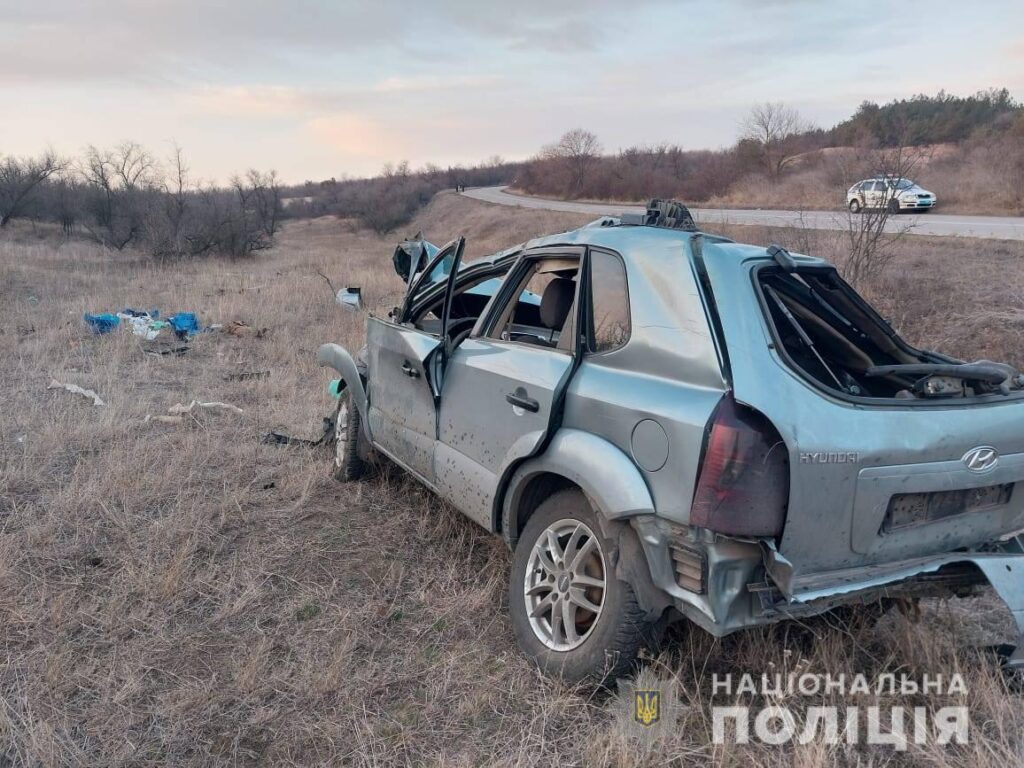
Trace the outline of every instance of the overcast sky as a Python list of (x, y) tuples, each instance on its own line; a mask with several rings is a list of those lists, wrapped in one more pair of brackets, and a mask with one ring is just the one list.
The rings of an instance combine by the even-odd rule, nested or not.
[(499, 4), (479, 0), (270, 2), (263, 0), (0, 0), (0, 154), (32, 154), (48, 146), (72, 155), (88, 144), (107, 146), (131, 138), (164, 156), (175, 141), (184, 148), (195, 175), (219, 181), (246, 167), (275, 168), (288, 182), (376, 173), (384, 162), (408, 159), (413, 165), (475, 162), (495, 154), (511, 159), (525, 158), (569, 128), (580, 126), (595, 131), (608, 151), (637, 143), (674, 142), (689, 148), (725, 147), (735, 140), (739, 120), (753, 102), (781, 99), (825, 128), (847, 116), (865, 99), (880, 101), (943, 89), (961, 95), (991, 87), (1007, 87), (1017, 99), (1024, 99), (1024, 0), (908, 3), (795, 0), (514, 0)]

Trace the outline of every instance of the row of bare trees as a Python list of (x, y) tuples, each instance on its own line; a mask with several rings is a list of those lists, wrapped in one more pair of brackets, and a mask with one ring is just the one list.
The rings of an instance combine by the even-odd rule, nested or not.
[(275, 172), (251, 171), (232, 178), (227, 188), (194, 181), (182, 151), (178, 146), (163, 163), (135, 142), (126, 142), (105, 150), (90, 145), (77, 161), (62, 159), (50, 150), (37, 157), (0, 159), (0, 229), (19, 217), (59, 224), (67, 237), (78, 233), (106, 247), (121, 250), (131, 246), (160, 259), (194, 257), (216, 253), (238, 258), (269, 247), (279, 228), (282, 214), (282, 186)]
[(431, 164), (413, 171), (408, 162), (387, 163), (376, 178), (330, 179), (317, 182), (310, 181), (286, 189), (287, 216), (297, 218), (331, 215), (353, 220), (380, 234), (391, 232), (407, 224), (418, 210), (440, 190), (509, 183), (522, 168), (522, 163), (507, 162), (497, 155), (472, 166), (449, 166), (444, 168)]
[(590, 131), (578, 128), (566, 132), (555, 142), (544, 147), (517, 177), (517, 186), (528, 192), (557, 195), (569, 198), (633, 199), (645, 196), (679, 196), (691, 201), (701, 201), (725, 193), (735, 182), (750, 174), (762, 174), (773, 182), (778, 180), (799, 155), (818, 146), (820, 132), (796, 110), (782, 103), (769, 102), (755, 106), (741, 123), (739, 138), (734, 148), (719, 151), (685, 150), (678, 145), (660, 144), (650, 147), (630, 147), (612, 155), (603, 155), (600, 139)]

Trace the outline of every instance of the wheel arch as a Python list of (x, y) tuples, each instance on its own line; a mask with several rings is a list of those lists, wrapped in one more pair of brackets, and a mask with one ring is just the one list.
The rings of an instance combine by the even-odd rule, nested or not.
[(633, 516), (654, 513), (653, 501), (645, 480), (629, 456), (607, 440), (587, 432), (573, 429), (560, 429), (554, 436), (543, 453), (524, 460), (506, 470), (499, 485), (500, 491), (494, 506), (495, 528), (500, 531), (508, 546), (513, 550), (526, 521), (541, 502), (556, 491), (568, 487), (576, 487), (590, 499), (597, 513), (607, 520), (624, 520)]
[(317, 349), (316, 360), (321, 367), (331, 367), (339, 373), (350, 393), (359, 415), (361, 427), (364, 436), (372, 445), (372, 437), (370, 431), (367, 409), (367, 397), (362, 374), (356, 361), (350, 353), (338, 344), (330, 343), (324, 343)]

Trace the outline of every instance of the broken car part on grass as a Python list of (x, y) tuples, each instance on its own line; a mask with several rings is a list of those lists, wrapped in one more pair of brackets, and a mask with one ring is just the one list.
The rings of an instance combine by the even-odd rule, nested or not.
[(99, 395), (93, 390), (89, 389), (85, 389), (78, 385), (70, 383), (64, 383), (52, 378), (46, 389), (63, 389), (69, 392), (83, 396), (92, 400), (94, 406), (103, 406), (106, 404)]
[(142, 423), (154, 422), (168, 424), (183, 424), (187, 416), (194, 418), (198, 410), (232, 413), (238, 415), (244, 415), (244, 411), (240, 408), (231, 404), (217, 401), (203, 402), (193, 399), (188, 405), (178, 403), (168, 408), (167, 415), (147, 415)]
[[(265, 434), (262, 439), (263, 443), (281, 446), (295, 445), (314, 448), (331, 442), (336, 439), (336, 419), (330, 416), (323, 417), (321, 434), (315, 439), (299, 438), (280, 431), (271, 431)], [(342, 398), (345, 388), (345, 382), (341, 379), (332, 379), (327, 386), (328, 392), (335, 400)]]
[[(683, 205), (653, 200), (646, 214), (630, 219), (604, 218), (574, 231), (544, 237), (462, 266), (463, 239), (439, 249), (415, 237), (395, 251), (395, 269), (409, 288), (389, 317), (368, 316), (365, 348), (356, 356), (334, 343), (320, 346), (317, 361), (336, 370), (347, 384), (339, 401), (335, 466), (339, 479), (357, 478), (386, 456), (482, 526), (503, 537), (515, 554), (508, 599), (515, 634), (523, 650), (544, 669), (576, 680), (624, 674), (655, 628), (670, 618), (684, 618), (717, 636), (768, 623), (816, 615), (852, 605), (934, 596), (967, 596), (987, 582), (1007, 605), (1024, 635), (1024, 396), (1021, 375), (1010, 366), (984, 361), (967, 363), (909, 345), (823, 260), (698, 232)], [(807, 456), (844, 456), (844, 461), (802, 461)], [(1024, 665), (1021, 645), (1008, 664)]]

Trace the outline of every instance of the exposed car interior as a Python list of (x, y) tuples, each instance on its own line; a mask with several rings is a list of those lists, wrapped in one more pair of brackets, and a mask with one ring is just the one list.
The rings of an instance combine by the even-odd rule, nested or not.
[[(449, 325), (455, 336), (464, 332), (472, 329), (493, 295), (500, 287), (504, 279), (504, 274), (497, 275), (488, 274), (459, 286), (456, 290), (452, 302)], [(441, 316), (445, 297), (442, 291), (437, 300), (420, 311), (412, 320), (413, 325), (420, 330), (438, 336), (441, 331)]]
[(799, 371), (819, 385), (857, 397), (908, 399), (950, 397), (966, 397), (1020, 388), (1022, 378), (1011, 366), (985, 361), (967, 364), (934, 354), (915, 350), (900, 339), (832, 269), (805, 269), (795, 273), (769, 267), (757, 273), (765, 304), (786, 356)]
[[(522, 278), (517, 300), (504, 309), (491, 336), (495, 338), (561, 349), (559, 344), (575, 300), (578, 263), (577, 259), (547, 259), (535, 262)], [(504, 274), (487, 273), (458, 287), (452, 301), (449, 329), (455, 347), (467, 337), (505, 278)], [(418, 312), (411, 323), (418, 329), (434, 335), (440, 334), (444, 298), (443, 293), (436, 300)]]
[[(552, 348), (568, 349), (572, 333), (565, 333), (573, 315), (572, 310), (575, 300), (577, 287), (578, 259), (556, 258), (536, 261), (523, 277), (520, 284), (519, 299), (503, 309), (489, 336), (494, 338)], [(541, 298), (538, 304), (530, 298), (539, 294)]]

